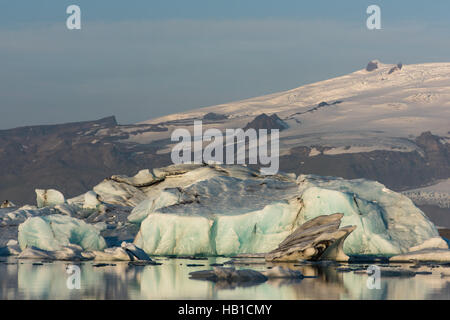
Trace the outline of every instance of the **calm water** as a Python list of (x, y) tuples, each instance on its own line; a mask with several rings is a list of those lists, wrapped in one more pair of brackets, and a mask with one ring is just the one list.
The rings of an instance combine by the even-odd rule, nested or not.
[[(229, 260), (224, 258), (204, 260), (174, 259), (161, 258), (157, 260), (163, 265), (153, 266), (131, 266), (123, 262), (114, 262), (115, 266), (95, 267), (95, 262), (84, 262), (79, 264), (81, 271), (81, 289), (68, 289), (66, 283), (69, 276), (66, 272), (67, 262), (36, 263), (36, 261), (20, 261), (11, 258), (0, 260), (0, 299), (450, 299), (450, 277), (441, 277), (441, 272), (445, 270), (450, 271), (450, 267), (427, 268), (434, 273), (412, 277), (397, 277), (381, 278), (381, 289), (368, 289), (366, 284), (368, 276), (364, 274), (339, 270), (347, 265), (337, 265), (323, 266), (282, 264), (291, 268), (300, 270), (306, 275), (315, 277), (296, 281), (272, 280), (256, 285), (243, 287), (227, 283), (215, 283), (189, 279), (189, 272), (212, 268), (209, 263), (222, 263)], [(241, 267), (262, 271), (274, 265), (265, 263)], [(412, 270), (408, 265), (402, 264), (400, 268)], [(186, 266), (189, 264), (202, 264), (203, 266)]]

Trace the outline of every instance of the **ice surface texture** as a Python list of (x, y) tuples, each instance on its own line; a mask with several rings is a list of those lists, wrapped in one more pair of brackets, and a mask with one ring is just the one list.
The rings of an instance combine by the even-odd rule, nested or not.
[(28, 247), (35, 247), (43, 250), (52, 251), (57, 251), (62, 249), (62, 247), (67, 246), (71, 244), (78, 245), (85, 250), (102, 250), (107, 246), (98, 229), (92, 225), (88, 224), (81, 220), (67, 216), (58, 214), (46, 216), (29, 218), (23, 223), (19, 227), (18, 241), (21, 249), (23, 250)]
[(257, 172), (245, 167), (216, 165), (189, 166), (184, 172), (180, 166), (165, 168), (165, 178), (159, 182), (142, 189), (148, 199), (136, 207), (129, 217), (130, 221), (142, 224), (134, 243), (150, 254), (165, 255), (230, 255), (248, 253), (265, 253), (274, 249), (301, 224), (318, 216), (339, 213), (343, 214), (341, 226), (353, 225), (357, 227), (344, 242), (344, 253), (349, 254), (377, 254), (394, 255), (407, 252), (410, 247), (418, 246), (430, 238), (439, 237), (437, 230), (421, 210), (416, 207), (407, 197), (386, 188), (379, 183), (362, 179), (348, 180), (331, 177), (322, 177), (311, 175), (301, 175), (296, 179), (291, 175), (259, 176)]

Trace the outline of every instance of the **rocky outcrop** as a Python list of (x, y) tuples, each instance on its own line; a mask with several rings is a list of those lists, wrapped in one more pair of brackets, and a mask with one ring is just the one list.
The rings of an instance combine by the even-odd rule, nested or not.
[(288, 128), (288, 126), (286, 122), (285, 122), (281, 119), (275, 114), (273, 114), (269, 116), (267, 114), (263, 113), (256, 117), (244, 127), (244, 131), (250, 128), (257, 130), (262, 129), (272, 130), (270, 129), (277, 129), (281, 131)]
[(366, 71), (370, 72), (375, 70), (379, 68), (378, 67), (379, 62), (375, 60), (373, 60), (368, 63), (366, 67)]
[(349, 226), (339, 228), (343, 214), (337, 213), (330, 215), (317, 217), (305, 223), (299, 227), (274, 250), (265, 255), (266, 261), (289, 261), (326, 259), (342, 261), (346, 261), (350, 258), (343, 252), (343, 243), (347, 236), (357, 227)]
[(213, 113), (215, 112), (209, 112), (203, 116), (203, 120), (208, 121), (216, 121), (228, 119), (228, 116), (223, 114)]
[(15, 205), (11, 202), (8, 200), (3, 201), (0, 205), (0, 209), (7, 208), (15, 207)]

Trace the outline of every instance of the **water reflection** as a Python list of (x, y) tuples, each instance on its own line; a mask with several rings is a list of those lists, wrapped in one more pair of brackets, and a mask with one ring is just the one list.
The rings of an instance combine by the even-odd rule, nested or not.
[[(337, 265), (311, 265), (283, 264), (283, 266), (302, 271), (304, 275), (314, 277), (301, 280), (272, 279), (264, 283), (250, 286), (240, 286), (236, 284), (220, 283), (189, 279), (189, 272), (208, 269), (210, 263), (222, 263), (228, 259), (220, 258), (194, 262), (203, 266), (188, 267), (194, 261), (185, 259), (162, 259), (158, 259), (163, 265), (153, 266), (130, 266), (126, 263), (120, 262), (96, 268), (93, 262), (80, 263), (81, 277), (81, 290), (68, 289), (66, 283), (69, 276), (66, 272), (67, 262), (36, 263), (11, 259), (0, 261), (0, 299), (7, 299), (450, 299), (450, 277), (441, 278), (440, 274), (445, 267), (428, 269), (434, 273), (430, 275), (418, 275), (409, 278), (391, 277), (381, 279), (381, 289), (369, 290), (366, 284), (368, 275), (351, 272), (342, 272)], [(273, 266), (273, 264), (240, 265), (235, 268), (249, 268), (262, 271)], [(407, 269), (408, 265), (400, 266)]]

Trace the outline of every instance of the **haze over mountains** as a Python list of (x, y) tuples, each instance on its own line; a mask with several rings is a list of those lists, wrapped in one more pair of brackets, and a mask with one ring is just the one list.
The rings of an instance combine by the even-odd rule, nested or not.
[(171, 132), (178, 127), (192, 129), (194, 120), (203, 120), (203, 130), (210, 128), (280, 128), (280, 169), (285, 172), (308, 173), (354, 178), (363, 177), (378, 181), (395, 190), (415, 189), (450, 177), (450, 63), (439, 63), (408, 65), (383, 64), (375, 61), (368, 68), (340, 77), (273, 94), (148, 120), (132, 125), (118, 125), (113, 117), (90, 122), (45, 126), (26, 127), (0, 131), (0, 199), (7, 199), (19, 204), (34, 202), (35, 187), (58, 189), (69, 197), (85, 192), (100, 180), (115, 174), (134, 175), (139, 169), (157, 167), (170, 164), (170, 151), (174, 143), (170, 141)]

